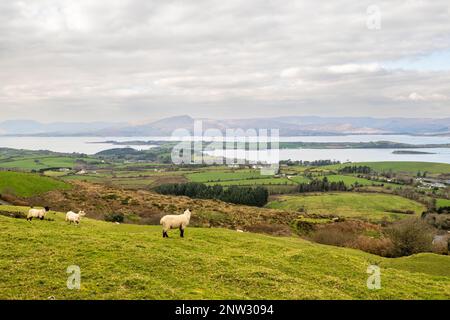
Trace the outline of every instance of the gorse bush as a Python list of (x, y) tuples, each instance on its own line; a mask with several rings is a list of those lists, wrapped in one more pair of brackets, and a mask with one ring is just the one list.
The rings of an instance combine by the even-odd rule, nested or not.
[(232, 186), (225, 188), (219, 185), (209, 186), (201, 183), (189, 182), (191, 183), (171, 184), (164, 184), (157, 187), (155, 191), (161, 194), (183, 196), (187, 196), (192, 198), (209, 199), (216, 199), (231, 203), (262, 207), (267, 203), (269, 194), (267, 189), (263, 187), (244, 187)]

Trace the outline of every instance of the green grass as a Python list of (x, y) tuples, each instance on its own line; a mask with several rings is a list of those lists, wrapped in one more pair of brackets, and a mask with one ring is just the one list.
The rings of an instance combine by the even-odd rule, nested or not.
[(309, 213), (318, 214), (332, 214), (345, 217), (360, 218), (364, 218), (373, 221), (379, 221), (384, 218), (395, 220), (410, 216), (410, 215), (395, 212), (404, 212), (411, 210), (418, 214), (424, 211), (425, 207), (421, 204), (408, 199), (393, 195), (370, 193), (352, 193), (336, 193), (293, 195), (281, 196), (276, 200), (269, 203), (267, 207), (271, 208), (297, 211), (303, 209)]
[(236, 180), (232, 180), (216, 182), (210, 182), (205, 184), (210, 185), (216, 185), (229, 186), (234, 185), (243, 186), (247, 185), (249, 186), (258, 185), (262, 186), (263, 185), (292, 185), (296, 184), (296, 183), (286, 178), (262, 178), (260, 179), (254, 179)]
[(37, 174), (13, 172), (5, 171), (0, 171), (0, 193), (11, 193), (17, 196), (26, 197), (44, 193), (50, 191), (58, 189), (68, 189), (72, 186), (66, 183), (49, 177), (41, 176)]
[(436, 204), (437, 208), (444, 207), (450, 207), (450, 200), (446, 199), (437, 199), (437, 200)]
[(268, 178), (268, 176), (261, 175), (260, 171), (256, 170), (247, 170), (225, 171), (217, 171), (213, 171), (190, 173), (186, 175), (187, 179), (193, 182), (199, 182), (203, 183), (212, 182), (218, 182), (236, 180), (257, 179), (261, 178), (262, 179)]
[[(76, 165), (76, 161), (78, 158), (73, 157), (57, 156), (47, 157), (38, 156), (32, 157), (17, 158), (9, 160), (4, 162), (0, 162), (0, 168), (15, 169), (30, 170), (41, 170), (47, 168), (56, 168), (63, 167), (72, 168)], [(86, 158), (81, 159), (87, 162), (97, 162), (98, 160)]]
[(374, 170), (378, 172), (387, 171), (391, 170), (395, 172), (404, 172), (416, 174), (419, 171), (423, 172), (426, 171), (433, 174), (446, 173), (450, 172), (450, 164), (441, 163), (425, 162), (419, 162), (397, 161), (387, 161), (385, 162), (369, 162), (347, 163), (342, 164), (323, 167), (325, 169), (336, 169), (347, 166), (369, 166)]
[(299, 184), (300, 183), (309, 183), (310, 181), (311, 180), (307, 178), (307, 177), (299, 175), (300, 176), (293, 176), (289, 179), (292, 181)]
[(375, 181), (348, 175), (326, 175), (327, 179), (331, 182), (336, 182), (343, 181), (347, 187), (355, 184), (356, 182), (360, 185), (365, 186), (380, 185), (389, 186), (393, 188), (397, 188), (400, 186), (395, 184)]
[[(406, 258), (386, 259), (356, 250), (315, 244), (296, 238), (280, 238), (213, 228), (188, 228), (184, 240), (178, 237), (177, 231), (171, 231), (169, 239), (162, 239), (160, 227), (106, 223), (85, 218), (79, 226), (69, 225), (63, 221), (63, 214), (51, 213), (47, 216), (55, 221), (31, 221), (0, 216), (1, 231), (0, 236), (0, 299), (48, 299), (51, 295), (57, 299), (450, 299), (450, 257), (431, 254), (423, 254)], [(378, 264), (381, 268), (381, 290), (367, 290), (366, 283), (368, 275), (366, 271), (369, 264)], [(65, 270), (73, 264), (81, 268), (81, 290), (69, 290), (66, 286), (68, 275)]]

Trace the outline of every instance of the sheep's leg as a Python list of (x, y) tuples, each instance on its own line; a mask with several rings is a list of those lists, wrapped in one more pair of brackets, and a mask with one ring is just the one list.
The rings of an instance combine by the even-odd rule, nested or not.
[(184, 230), (180, 225), (180, 237), (182, 237), (183, 239), (184, 235)]
[(40, 220), (44, 220), (44, 217), (40, 217)]
[(167, 231), (165, 230), (163, 230), (163, 238), (167, 238), (166, 237), (168, 238), (169, 237)]

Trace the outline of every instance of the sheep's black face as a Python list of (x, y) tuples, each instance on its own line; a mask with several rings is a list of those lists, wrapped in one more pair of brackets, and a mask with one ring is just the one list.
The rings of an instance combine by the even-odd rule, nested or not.
[(46, 213), (47, 212), (51, 209), (47, 206), (45, 208)]

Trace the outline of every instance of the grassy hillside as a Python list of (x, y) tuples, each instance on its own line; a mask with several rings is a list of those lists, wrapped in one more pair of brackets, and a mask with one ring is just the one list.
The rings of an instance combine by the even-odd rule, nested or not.
[[(160, 227), (116, 224), (84, 219), (79, 227), (67, 225), (63, 220), (63, 215), (51, 213), (47, 216), (54, 221), (34, 221), (30, 223), (22, 219), (0, 216), (1, 231), (0, 236), (0, 289), (0, 299), (46, 299), (52, 295), (57, 299), (394, 299), (450, 299), (450, 257), (430, 254), (423, 254), (407, 258), (387, 259), (354, 250), (314, 244), (297, 238), (280, 238), (213, 228), (189, 228), (184, 239), (179, 238), (176, 231), (170, 232), (171, 239), (162, 239)], [(378, 264), (381, 268), (382, 290), (367, 290), (367, 267), (371, 264)], [(78, 265), (81, 269), (81, 290), (68, 290), (66, 286), (67, 277), (66, 268), (71, 265)]]
[(5, 192), (12, 193), (15, 195), (23, 197), (27, 197), (44, 193), (49, 191), (56, 190), (69, 189), (71, 186), (68, 184), (58, 180), (48, 177), (41, 176), (37, 174), (13, 172), (5, 171), (0, 171), (0, 194)]
[[(12, 169), (33, 170), (39, 170), (48, 168), (63, 167), (72, 168), (76, 166), (77, 162), (77, 158), (73, 157), (59, 156), (44, 157), (40, 156), (33, 157), (21, 157), (10, 159), (0, 161), (0, 168)], [(99, 161), (95, 159), (86, 158), (82, 158), (82, 160), (88, 163), (99, 163)]]
[(423, 172), (426, 171), (433, 174), (444, 173), (450, 172), (450, 164), (441, 163), (425, 162), (419, 162), (397, 161), (388, 161), (384, 162), (370, 162), (346, 163), (338, 165), (328, 166), (322, 168), (331, 169), (337, 169), (341, 167), (350, 166), (369, 166), (374, 170), (379, 172), (393, 170), (391, 171), (400, 172), (416, 173), (419, 171)]
[(369, 193), (371, 194), (357, 193), (329, 193), (327, 194), (320, 194), (292, 195), (282, 196), (269, 203), (267, 207), (275, 209), (292, 210), (297, 211), (303, 209), (308, 213), (323, 214), (333, 214), (346, 217), (360, 218), (364, 218), (375, 221), (379, 221), (385, 217), (391, 220), (409, 216), (400, 212), (411, 210), (418, 214), (424, 211), (425, 207), (421, 204), (408, 199), (393, 195)]

